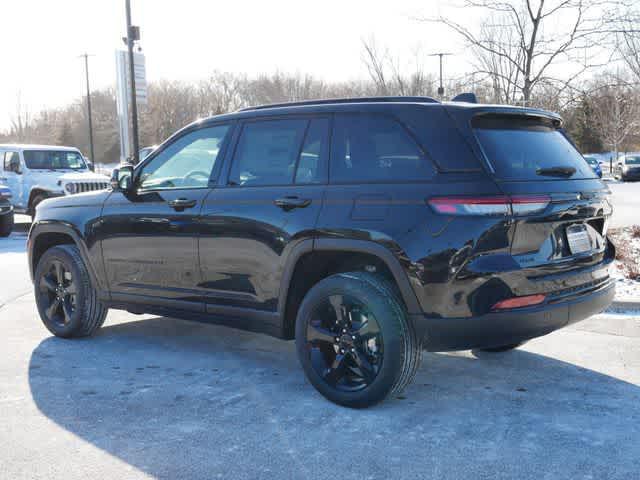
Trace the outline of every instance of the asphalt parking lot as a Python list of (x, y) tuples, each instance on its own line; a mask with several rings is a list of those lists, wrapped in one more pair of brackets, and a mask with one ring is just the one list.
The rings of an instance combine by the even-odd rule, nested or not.
[(24, 247), (27, 226), (23, 223), (11, 238), (0, 241), (0, 479), (158, 478), (304, 479), (308, 478), (567, 479), (637, 479), (640, 466), (640, 316), (607, 313), (533, 341), (510, 353), (494, 354), (468, 351), (445, 354), (427, 353), (415, 381), (403, 394), (369, 410), (357, 411), (339, 407), (323, 399), (306, 381), (296, 359), (293, 343), (222, 327), (112, 311), (96, 338), (69, 341), (52, 337), (40, 323), (30, 290)]

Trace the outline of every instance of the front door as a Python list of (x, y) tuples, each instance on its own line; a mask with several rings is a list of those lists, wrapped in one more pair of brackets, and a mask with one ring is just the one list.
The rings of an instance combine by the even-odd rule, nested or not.
[(197, 252), (199, 214), (223, 150), (231, 126), (224, 124), (189, 130), (154, 152), (134, 173), (134, 187), (130, 193), (114, 192), (106, 200), (99, 228), (105, 268), (112, 299), (116, 301), (164, 305), (174, 308), (194, 310), (203, 310), (203, 304), (196, 291), (200, 279)]
[(309, 118), (288, 118), (244, 122), (242, 127), (228, 172), (206, 199), (202, 213), (202, 231), (199, 251), (202, 276), (202, 286), (206, 291), (207, 310), (213, 312), (219, 311), (219, 305), (274, 312), (277, 307), (281, 276), (287, 252), (299, 241), (312, 237), (321, 207), (327, 176), (328, 137), (329, 119), (325, 117)]

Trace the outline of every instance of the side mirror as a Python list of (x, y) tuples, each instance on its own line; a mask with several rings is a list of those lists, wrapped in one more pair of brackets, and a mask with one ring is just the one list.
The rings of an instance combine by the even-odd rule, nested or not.
[(89, 170), (93, 172), (95, 172), (95, 167), (93, 163), (87, 159), (85, 159), (85, 161)]
[(133, 171), (133, 167), (129, 165), (125, 165), (112, 171), (110, 183), (111, 187), (114, 191), (121, 191), (126, 192), (132, 189), (132, 185)]

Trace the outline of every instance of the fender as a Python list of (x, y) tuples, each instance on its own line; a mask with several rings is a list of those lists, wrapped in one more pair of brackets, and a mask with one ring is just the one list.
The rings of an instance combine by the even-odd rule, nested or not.
[(375, 256), (385, 263), (389, 270), (393, 275), (409, 314), (422, 313), (416, 296), (408, 277), (398, 259), (391, 250), (376, 242), (364, 240), (348, 239), (321, 238), (312, 240), (308, 239), (301, 242), (293, 248), (288, 257), (282, 275), (280, 293), (278, 304), (278, 311), (281, 318), (283, 320), (290, 283), (296, 265), (301, 256), (312, 251), (338, 251), (370, 254)]
[(33, 248), (38, 237), (43, 234), (50, 233), (60, 233), (68, 235), (73, 241), (78, 248), (82, 259), (90, 276), (91, 283), (98, 292), (101, 299), (108, 299), (109, 296), (103, 283), (97, 274), (82, 236), (75, 226), (69, 223), (48, 220), (44, 220), (33, 223), (30, 230), (27, 244), (29, 268), (32, 283), (34, 279)]

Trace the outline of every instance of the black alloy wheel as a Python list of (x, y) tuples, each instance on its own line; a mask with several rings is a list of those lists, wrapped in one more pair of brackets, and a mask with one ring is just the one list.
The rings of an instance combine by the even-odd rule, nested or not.
[(312, 366), (316, 373), (334, 388), (343, 391), (356, 391), (370, 386), (378, 374), (382, 365), (384, 355), (382, 333), (373, 313), (361, 302), (351, 296), (336, 294), (322, 300), (315, 309), (308, 324), (306, 334), (306, 345)]
[(381, 401), (388, 396), (400, 393), (413, 380), (421, 359), (421, 343), (415, 333), (403, 303), (399, 298), (390, 281), (378, 275), (357, 271), (336, 274), (321, 280), (308, 291), (298, 309), (295, 328), (296, 348), (299, 360), (308, 380), (326, 398), (338, 404), (354, 408), (368, 407)]
[(74, 281), (73, 274), (69, 267), (65, 266), (61, 260), (53, 259), (48, 264), (44, 272), (39, 279), (38, 286), (42, 305), (47, 322), (63, 327), (71, 323), (73, 314), (76, 309), (76, 301), (78, 290), (77, 283)]
[(36, 303), (41, 320), (48, 330), (55, 335), (64, 338), (89, 336), (102, 326), (106, 317), (108, 310), (98, 297), (98, 293), (92, 284), (89, 274), (78, 249), (75, 245), (64, 244), (53, 247), (46, 251), (39, 260), (34, 273), (34, 284)]

